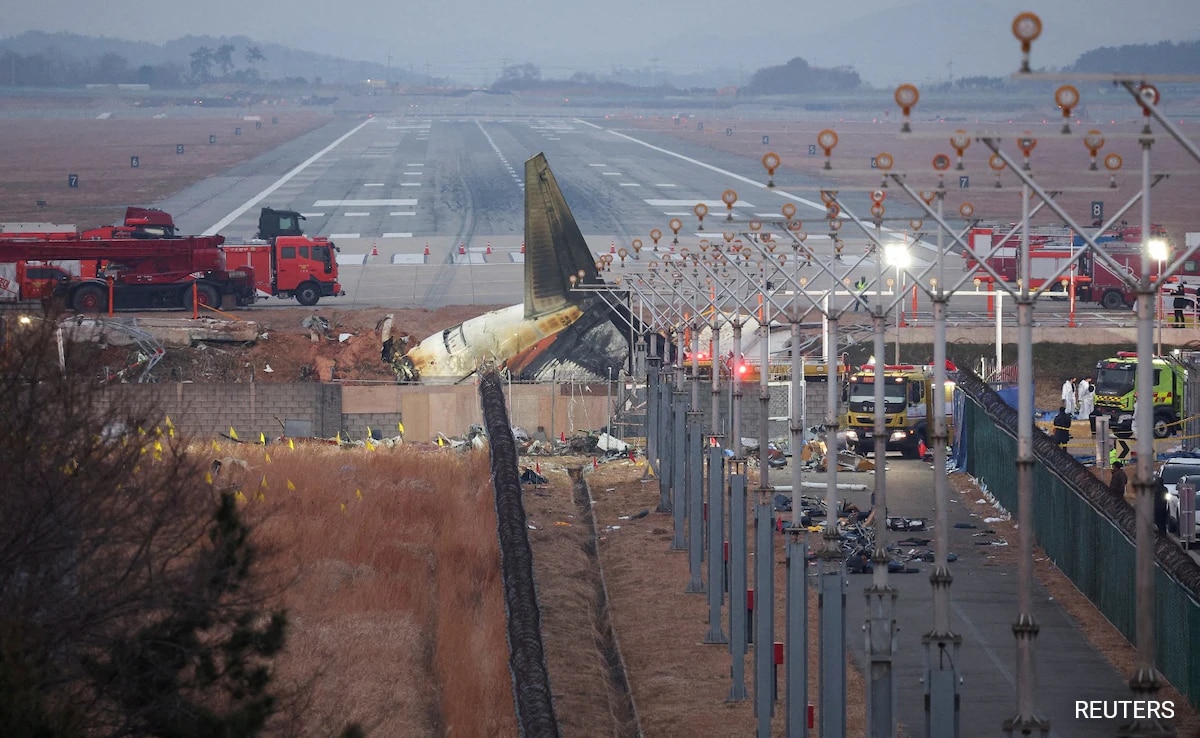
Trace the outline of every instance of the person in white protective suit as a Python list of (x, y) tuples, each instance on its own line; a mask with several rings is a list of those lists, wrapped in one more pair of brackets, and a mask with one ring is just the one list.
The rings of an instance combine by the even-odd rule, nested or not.
[(1093, 435), (1095, 434), (1095, 416), (1094, 418), (1095, 407), (1094, 386), (1088, 378), (1083, 378), (1078, 385), (1078, 395), (1079, 399), (1078, 418), (1087, 418)]
[(1074, 378), (1069, 378), (1063, 383), (1061, 398), (1062, 404), (1065, 408), (1068, 415), (1074, 416), (1077, 408), (1076, 388), (1075, 387)]

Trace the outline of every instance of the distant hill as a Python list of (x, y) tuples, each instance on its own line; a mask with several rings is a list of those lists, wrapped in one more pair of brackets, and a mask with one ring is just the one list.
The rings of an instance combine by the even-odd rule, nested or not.
[[(179, 83), (191, 83), (192, 54), (203, 47), (214, 51), (225, 45), (233, 46), (229, 76), (240, 72), (243, 80), (252, 69), (260, 79), (304, 78), (308, 81), (351, 83), (371, 79), (387, 79), (390, 71), (382, 64), (352, 60), (296, 49), (273, 43), (260, 43), (242, 35), (230, 37), (186, 36), (159, 44), (102, 37), (92, 37), (66, 33), (48, 33), (32, 31), (0, 40), (0, 56), (10, 52), (26, 59), (37, 57), (62, 69), (88, 70), (111, 75), (118, 59), (125, 61), (123, 67), (130, 79), (92, 79), (96, 82), (136, 81), (136, 71), (143, 67), (168, 68), (184, 77)], [(247, 50), (256, 47), (263, 57), (252, 62), (247, 58)], [(402, 81), (399, 70), (391, 70), (391, 81)], [(9, 76), (0, 72), (0, 84), (10, 84)], [(214, 74), (220, 78), (220, 67), (215, 67)], [(107, 68), (100, 64), (107, 56)], [(161, 75), (155, 81), (162, 83)]]
[(1106, 73), (1134, 71), (1147, 74), (1200, 74), (1200, 40), (1175, 43), (1166, 41), (1154, 44), (1123, 45), (1116, 47), (1100, 47), (1082, 54), (1068, 70), (1081, 73)]

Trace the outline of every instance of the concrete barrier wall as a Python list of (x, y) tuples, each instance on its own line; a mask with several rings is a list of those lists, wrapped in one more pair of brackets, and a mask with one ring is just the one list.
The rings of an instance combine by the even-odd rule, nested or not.
[[(438, 432), (460, 436), (470, 425), (482, 423), (477, 387), (473, 384), (446, 386), (354, 385), (307, 383), (250, 383), (216, 384), (178, 383), (110, 386), (101, 391), (101, 401), (133, 406), (155, 405), (184, 433), (205, 439), (235, 429), (242, 440), (257, 440), (260, 432), (272, 438), (281, 434), (287, 421), (299, 428), (310, 428), (313, 436), (331, 437), (344, 430), (354, 438), (364, 438), (368, 428), (379, 429), (387, 437), (395, 434), (398, 421), (404, 424), (406, 438), (416, 441), (432, 440)], [(513, 424), (533, 433), (541, 426), (548, 435), (570, 434), (578, 429), (598, 429), (607, 422), (605, 385), (528, 384), (504, 387)]]
[(101, 394), (101, 401), (133, 406), (151, 403), (172, 419), (177, 428), (190, 435), (204, 438), (213, 437), (233, 427), (242, 440), (257, 439), (260, 432), (268, 436), (281, 435), (284, 421), (308, 421), (315, 436), (334, 436), (342, 423), (341, 388), (335, 385), (312, 383), (280, 384), (262, 383), (207, 384), (177, 383), (173, 384), (118, 385), (105, 388)]

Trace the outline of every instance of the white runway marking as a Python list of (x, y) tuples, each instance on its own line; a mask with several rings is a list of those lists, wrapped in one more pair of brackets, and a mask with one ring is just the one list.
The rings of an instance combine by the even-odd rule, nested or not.
[[(729, 171), (688, 156), (649, 143), (625, 134), (593, 124), (576, 118), (575, 122), (584, 124), (600, 130), (606, 130), (611, 134), (658, 152), (668, 155), (709, 170), (729, 177), (742, 183), (764, 190), (768, 189), (765, 183)], [(774, 189), (775, 194), (823, 213), (826, 209), (824, 204)]]
[(405, 164), (405, 166), (417, 168), (418, 167), (424, 167), (424, 163), (416, 163), (410, 162)]
[(332, 199), (330, 200), (319, 200), (314, 203), (313, 207), (345, 207), (350, 206), (371, 207), (404, 206), (412, 207), (417, 205), (418, 199)]
[(364, 183), (363, 187), (383, 187), (385, 183)]
[(660, 184), (655, 184), (654, 186), (662, 188), (675, 188), (676, 186), (675, 184), (663, 183), (658, 183)]
[(421, 183), (403, 182), (405, 183), (400, 183), (401, 188), (402, 187), (417, 187), (421, 186)]
[(623, 176), (622, 173), (618, 172), (603, 172), (602, 175), (605, 176)]
[(365, 217), (371, 214), (368, 212), (347, 212), (342, 214), (346, 217)]
[(641, 187), (641, 185), (637, 183), (619, 183), (619, 186), (624, 187)]
[(402, 173), (405, 176), (420, 176), (424, 173), (423, 172), (413, 171), (407, 171)]
[(603, 168), (607, 168), (607, 166), (608, 165), (604, 164), (591, 163), (587, 165), (590, 167)]
[(355, 239), (360, 237), (360, 233), (334, 233), (329, 235), (329, 238), (334, 239)]
[(694, 217), (695, 214), (691, 211), (664, 211), (664, 215), (675, 217), (686, 216), (690, 217)]
[(362, 128), (375, 120), (369, 118), (362, 123), (352, 129), (289, 171), (269, 186), (249, 200), (248, 200), (208, 229), (204, 231), (201, 235), (215, 235), (262, 200), (269, 196), (282, 186)]
[[(706, 205), (711, 213), (719, 209), (722, 211), (726, 210), (726, 205), (723, 201), (719, 200), (645, 199), (646, 203), (654, 207), (694, 207), (697, 203), (702, 203)], [(755, 207), (751, 204), (739, 199), (734, 203), (734, 207)]]
[(389, 212), (389, 216), (414, 216), (417, 214), (412, 211), (393, 211)]
[(382, 234), (382, 237), (387, 238), (412, 238), (413, 234), (410, 232), (386, 232)]
[(325, 212), (304, 212), (300, 214), (306, 218), (310, 218), (321, 217), (325, 216)]

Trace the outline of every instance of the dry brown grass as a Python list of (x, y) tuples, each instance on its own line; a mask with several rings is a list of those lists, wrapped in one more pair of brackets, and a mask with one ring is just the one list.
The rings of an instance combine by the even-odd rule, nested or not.
[[(19, 119), (3, 121), (5, 140), (20, 143), (6, 147), (5, 176), (0, 179), (0, 221), (44, 221), (90, 227), (119, 220), (126, 206), (155, 203), (183, 188), (280, 145), (330, 120), (326, 115), (295, 109), (232, 110), (227, 117), (199, 118), (178, 117), (121, 119), (119, 111), (112, 119)], [(242, 118), (249, 113), (262, 116), (261, 130)], [(79, 187), (68, 188), (68, 174), (79, 174)], [(130, 156), (139, 156), (139, 168), (131, 168)], [(176, 145), (184, 144), (185, 154), (176, 154)], [(217, 144), (208, 144), (210, 134), (217, 135)], [(38, 199), (46, 201), (46, 208), (35, 206)], [(233, 135), (239, 126), (242, 135)]]
[(459, 454), (406, 447), (372, 452), (331, 447), (226, 445), (206, 452), (244, 457), (251, 468), (244, 473), (245, 507), (262, 542), (273, 552), (274, 569), (292, 625), (287, 651), (277, 664), (281, 682), (294, 688), (308, 687), (308, 707), (302, 718), (304, 736), (326, 735), (346, 721), (357, 721), (377, 736), (516, 735), (516, 727), (509, 674), (496, 525), (486, 453)]

